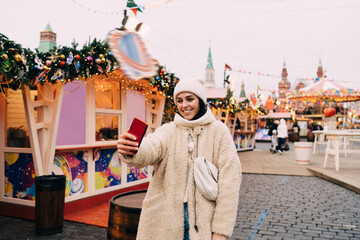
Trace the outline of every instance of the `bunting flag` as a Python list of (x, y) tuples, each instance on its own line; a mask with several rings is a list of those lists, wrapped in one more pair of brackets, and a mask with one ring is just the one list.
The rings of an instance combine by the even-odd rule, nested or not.
[(142, 12), (141, 7), (137, 5), (134, 1), (135, 0), (128, 0), (127, 3), (126, 7), (131, 9), (135, 15), (135, 16), (137, 15), (137, 11), (138, 11)]
[(252, 106), (254, 109), (258, 107), (259, 107), (259, 102), (255, 92), (252, 92), (249, 96), (250, 102)]
[(267, 100), (265, 104), (265, 107), (269, 109), (269, 110), (273, 110), (274, 108), (274, 104), (272, 99), (270, 95), (269, 95)]
[(231, 71), (232, 69), (230, 66), (225, 63), (225, 72), (227, 68), (229, 70)]

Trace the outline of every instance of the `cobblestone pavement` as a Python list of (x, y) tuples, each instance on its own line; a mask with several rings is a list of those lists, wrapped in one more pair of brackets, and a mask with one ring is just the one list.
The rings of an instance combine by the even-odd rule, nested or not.
[(0, 216), (0, 239), (9, 240), (15, 239), (28, 240), (36, 239), (43, 240), (91, 240), (106, 239), (107, 229), (99, 227), (66, 221), (64, 221), (63, 227), (63, 231), (64, 232), (50, 235), (37, 235), (35, 231), (35, 222), (33, 221), (26, 220), (8, 217)]
[(360, 195), (322, 179), (314, 177), (287, 176), (267, 175), (243, 174), (243, 182), (240, 193), (240, 201), (237, 220), (232, 239), (332, 239), (360, 239)]
[[(360, 239), (360, 195), (329, 182), (315, 177), (282, 176), (272, 175), (243, 174), (243, 181), (240, 193), (240, 202), (236, 224), (231, 240), (244, 239), (314, 239)], [(0, 239), (42, 239), (46, 240), (69, 239), (106, 239), (107, 229), (65, 221), (62, 233), (46, 236), (38, 236), (35, 232), (35, 222), (19, 219), (0, 216)]]

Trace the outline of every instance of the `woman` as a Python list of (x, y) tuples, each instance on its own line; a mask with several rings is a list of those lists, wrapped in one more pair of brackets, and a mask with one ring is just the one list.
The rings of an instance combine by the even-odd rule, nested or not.
[[(177, 110), (174, 121), (163, 125), (143, 139), (141, 146), (137, 146), (134, 141), (134, 136), (128, 133), (122, 134), (119, 138), (117, 146), (122, 160), (128, 164), (140, 167), (157, 164), (155, 173), (150, 183), (143, 205), (139, 223), (137, 240), (166, 240), (170, 239), (179, 240), (187, 239), (196, 240), (224, 240), (232, 235), (236, 218), (241, 178), (241, 170), (240, 163), (232, 137), (227, 126), (221, 122), (216, 120), (211, 111), (206, 106), (206, 97), (204, 83), (198, 80), (182, 80), (176, 86), (174, 92), (174, 100)], [(209, 201), (203, 197), (194, 184), (193, 161), (196, 155), (204, 157), (215, 165), (218, 170), (218, 182), (219, 192), (216, 201)], [(193, 147), (189, 143), (193, 141)], [(138, 151), (135, 155), (133, 151)]]
[(277, 129), (278, 139), (278, 147), (277, 145), (276, 149), (281, 155), (283, 152), (281, 149), (281, 147), (286, 143), (286, 139), (288, 136), (288, 132), (286, 124), (286, 121), (283, 119), (281, 119), (280, 122), (280, 124)]

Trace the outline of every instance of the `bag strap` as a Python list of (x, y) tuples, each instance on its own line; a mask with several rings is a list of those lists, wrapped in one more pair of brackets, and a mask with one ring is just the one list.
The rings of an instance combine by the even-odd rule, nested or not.
[[(192, 157), (192, 153), (194, 148), (194, 143), (191, 135), (189, 132), (188, 139), (188, 150)], [(196, 157), (198, 157), (198, 147), (199, 135), (197, 135), (196, 153)]]
[(216, 183), (218, 183), (218, 181), (213, 174), (213, 173), (210, 168), (208, 162), (207, 163), (206, 159), (204, 159), (204, 163), (206, 164), (207, 168), (208, 171), (211, 176)]
[[(194, 192), (194, 210), (195, 214), (194, 219), (194, 228), (198, 233), (198, 227), (196, 222), (197, 218), (196, 213), (196, 189), (195, 178), (194, 181), (194, 186), (195, 184)], [(192, 157), (192, 154), (194, 146), (194, 143), (191, 135), (189, 132), (188, 139), (188, 150), (190, 154), (190, 157), (193, 161)], [(196, 153), (196, 158), (198, 155), (198, 145), (199, 135), (197, 135)]]

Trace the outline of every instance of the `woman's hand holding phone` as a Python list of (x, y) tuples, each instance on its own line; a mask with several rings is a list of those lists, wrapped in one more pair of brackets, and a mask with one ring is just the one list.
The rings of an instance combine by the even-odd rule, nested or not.
[(147, 123), (138, 118), (134, 118), (132, 123), (128, 131), (125, 133), (119, 136), (119, 141), (118, 139), (117, 144), (118, 152), (125, 155), (135, 155), (137, 152), (143, 138), (146, 132), (148, 125)]
[(131, 155), (131, 156), (135, 155), (138, 149), (138, 144), (136, 140), (137, 140), (135, 136), (127, 132), (119, 136), (119, 138), (117, 142), (117, 146), (118, 152), (124, 155)]

